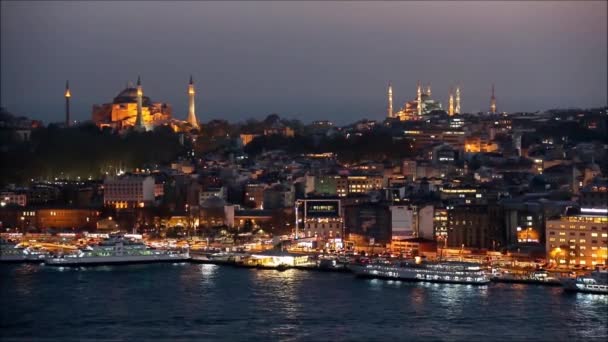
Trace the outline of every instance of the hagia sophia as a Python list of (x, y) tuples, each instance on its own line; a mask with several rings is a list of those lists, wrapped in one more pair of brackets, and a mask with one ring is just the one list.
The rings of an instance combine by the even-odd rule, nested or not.
[[(195, 113), (195, 91), (192, 76), (188, 85), (188, 93), (189, 101), (187, 121), (178, 120), (173, 118), (171, 106), (167, 103), (161, 102), (153, 102), (148, 96), (144, 96), (140, 77), (139, 76), (135, 88), (131, 83), (115, 97), (111, 103), (107, 103), (100, 105), (94, 105), (92, 111), (92, 120), (99, 128), (109, 127), (116, 130), (122, 130), (130, 128), (141, 131), (147, 131), (159, 126), (165, 125), (169, 126), (176, 131), (184, 131), (200, 128)], [(66, 84), (66, 121), (69, 126), (69, 102), (71, 95), (68, 84)]]

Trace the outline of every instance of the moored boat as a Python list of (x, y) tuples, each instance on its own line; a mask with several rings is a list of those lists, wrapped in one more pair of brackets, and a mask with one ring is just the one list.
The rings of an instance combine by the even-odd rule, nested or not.
[(558, 278), (552, 276), (547, 272), (543, 270), (538, 270), (531, 272), (522, 274), (510, 273), (500, 273), (492, 277), (491, 280), (495, 282), (510, 283), (533, 284), (537, 284), (555, 286), (559, 286), (562, 284)]
[(562, 285), (566, 291), (579, 292), (601, 294), (608, 294), (608, 270), (597, 270), (588, 275), (578, 276), (574, 278), (567, 278), (562, 280)]
[(389, 262), (355, 265), (349, 266), (358, 277), (411, 281), (421, 281), (439, 283), (452, 283), (482, 285), (489, 283), (490, 279), (480, 264), (465, 262), (425, 262), (401, 261), (399, 262)]
[(99, 245), (86, 247), (78, 250), (74, 253), (57, 255), (45, 258), (44, 261), (45, 265), (56, 266), (75, 266), (98, 265), (121, 264), (146, 263), (163, 262), (181, 262), (189, 259), (189, 253), (176, 251), (151, 249), (141, 242), (131, 240), (120, 237), (113, 237), (100, 243)]

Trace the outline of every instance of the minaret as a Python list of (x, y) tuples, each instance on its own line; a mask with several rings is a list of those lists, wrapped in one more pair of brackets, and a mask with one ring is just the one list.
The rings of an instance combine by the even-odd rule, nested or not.
[(71, 123), (70, 114), (70, 104), (71, 92), (69, 86), (69, 81), (66, 81), (65, 94), (64, 93), (65, 99), (65, 125), (66, 127), (70, 127)]
[(387, 94), (388, 98), (388, 102), (387, 113), (388, 118), (393, 118), (393, 98), (392, 85), (390, 81), (389, 80), (388, 87), (388, 92)]
[(189, 107), (187, 121), (193, 128), (197, 128), (199, 127), (197, 119), (195, 113), (195, 92), (192, 75), (191, 77), (190, 75), (190, 79), (188, 87), (189, 105)]
[(430, 82), (427, 86), (427, 90), (426, 93), (428, 97), (431, 97), (431, 85)]
[(419, 80), (417, 83), (417, 115), (422, 115), (422, 90), (421, 85)]
[(452, 88), (450, 88), (449, 95), (448, 115), (451, 116), (455, 115), (454, 114), (454, 98)]
[(461, 112), (461, 105), (460, 92), (460, 88), (458, 85), (456, 88), (455, 107), (455, 114), (460, 114)]
[(496, 106), (495, 91), (494, 84), (492, 84), (492, 88), (491, 92), (492, 94), (491, 96), (490, 111), (491, 114), (495, 114), (496, 112)]
[(140, 76), (138, 76), (137, 83), (137, 115), (135, 123), (135, 129), (141, 129), (145, 130), (145, 127), (143, 121), (142, 106), (143, 96), (143, 92), (141, 84)]

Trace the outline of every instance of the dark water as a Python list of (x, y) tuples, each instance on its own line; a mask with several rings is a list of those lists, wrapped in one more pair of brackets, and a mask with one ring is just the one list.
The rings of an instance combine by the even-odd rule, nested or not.
[(411, 283), (357, 279), (349, 274), (322, 273), (293, 270), (284, 271), (239, 269), (211, 265), (166, 264), (104, 267), (65, 270), (37, 265), (0, 265), (1, 312), (0, 335), (2, 341), (21, 340), (125, 340), (132, 341), (165, 340), (229, 341), (254, 340), (314, 341), (320, 340), (379, 341), (400, 341), (404, 340), (487, 341), (524, 340), (557, 341), (569, 340), (602, 341), (608, 337), (608, 296), (584, 294), (564, 294), (560, 288), (522, 285), (497, 284), (481, 287), (462, 285)]

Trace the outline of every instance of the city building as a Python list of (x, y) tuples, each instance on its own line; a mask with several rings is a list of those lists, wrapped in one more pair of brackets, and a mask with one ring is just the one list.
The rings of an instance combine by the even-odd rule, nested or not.
[(481, 249), (494, 250), (499, 246), (504, 246), (504, 231), (503, 224), (501, 220), (501, 210), (499, 206), (489, 205), (458, 205), (448, 211), (448, 225), (447, 246), (454, 248)]
[(608, 181), (604, 179), (592, 183), (582, 188), (579, 195), (579, 202), (581, 207), (588, 208), (608, 208)]
[(127, 175), (120, 177), (109, 177), (104, 180), (104, 205), (112, 206), (117, 209), (138, 208), (146, 207), (154, 204), (155, 196), (155, 182), (154, 177), (150, 176), (136, 175)]
[(362, 203), (358, 204), (345, 206), (344, 210), (345, 228), (345, 233), (348, 240), (361, 241), (370, 245), (379, 244), (383, 246), (390, 243), (392, 235), (391, 228), (391, 212), (388, 205), (381, 203)]
[(13, 205), (24, 207), (27, 205), (27, 193), (24, 191), (5, 191), (0, 193), (0, 205), (1, 207)]
[(96, 209), (76, 208), (44, 208), (42, 209), (37, 209), (35, 213), (36, 221), (36, 227), (42, 230), (53, 229), (87, 229), (92, 230), (96, 228), (96, 224), (100, 217), (100, 211)]
[(293, 207), (294, 203), (295, 196), (295, 192), (293, 186), (289, 187), (282, 184), (274, 184), (264, 190), (263, 195), (263, 207), (268, 210), (284, 208), (289, 207)]
[(321, 240), (340, 239), (344, 236), (343, 230), (344, 224), (341, 203), (340, 199), (304, 199), (298, 201), (296, 216), (296, 221), (298, 225), (298, 237), (315, 237)]
[(267, 187), (267, 184), (257, 183), (250, 183), (245, 185), (244, 202), (245, 206), (257, 209), (263, 209), (264, 203), (264, 192)]
[(581, 208), (579, 213), (568, 213), (558, 218), (550, 218), (546, 220), (546, 247), (547, 259), (551, 262), (558, 265), (569, 266), (579, 265), (588, 267), (592, 267), (596, 265), (608, 265), (608, 209), (585, 208)]
[(200, 205), (209, 198), (212, 197), (217, 197), (226, 200), (227, 195), (227, 191), (225, 187), (224, 186), (216, 187), (207, 186), (203, 186), (201, 190), (199, 192), (199, 205)]

